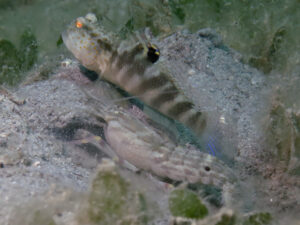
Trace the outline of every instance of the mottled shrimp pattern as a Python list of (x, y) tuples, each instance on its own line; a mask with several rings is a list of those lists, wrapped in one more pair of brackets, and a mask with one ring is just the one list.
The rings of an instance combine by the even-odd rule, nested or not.
[(189, 146), (176, 145), (169, 137), (169, 136), (158, 130), (146, 122), (136, 117), (136, 115), (121, 107), (102, 102), (87, 93), (87, 95), (92, 101), (96, 101), (96, 108), (88, 113), (99, 120), (104, 125), (105, 137), (107, 143), (106, 150), (111, 157), (116, 158), (120, 161), (128, 162), (135, 167), (142, 170), (147, 171), (159, 177), (175, 181), (181, 181), (192, 184), (197, 183), (210, 184), (222, 188), (226, 185), (233, 183), (235, 178), (231, 170), (221, 161), (209, 154), (204, 153)]

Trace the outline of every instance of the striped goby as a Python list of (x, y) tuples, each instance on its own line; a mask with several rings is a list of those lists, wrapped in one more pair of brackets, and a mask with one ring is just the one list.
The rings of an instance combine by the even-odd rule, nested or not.
[(147, 43), (137, 36), (134, 36), (130, 39), (121, 42), (114, 34), (107, 32), (99, 24), (95, 15), (90, 13), (83, 17), (79, 17), (68, 26), (67, 30), (62, 33), (62, 37), (64, 42), (67, 47), (73, 54), (85, 67), (98, 73), (103, 78), (118, 86), (134, 96), (136, 96), (145, 103), (167, 116), (179, 121), (193, 130), (196, 134), (200, 135), (203, 131), (206, 125), (206, 119), (205, 114), (195, 109), (193, 103), (186, 98), (183, 93), (179, 91), (168, 72), (164, 71), (163, 62), (159, 59), (160, 54), (158, 49), (153, 45)]

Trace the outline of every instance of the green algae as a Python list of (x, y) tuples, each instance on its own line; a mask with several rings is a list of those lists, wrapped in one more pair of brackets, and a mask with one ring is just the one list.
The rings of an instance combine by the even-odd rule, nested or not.
[(88, 214), (90, 218), (93, 222), (105, 221), (108, 215), (110, 220), (118, 219), (122, 215), (124, 208), (126, 202), (125, 201), (127, 197), (128, 190), (127, 189), (127, 184), (118, 174), (108, 173), (98, 173), (97, 177), (94, 180), (92, 186), (92, 190), (90, 194), (89, 201), (89, 205)]
[(58, 47), (62, 45), (63, 44), (63, 40), (61, 35), (60, 35), (56, 42), (56, 46)]
[(140, 220), (142, 225), (143, 224), (147, 224), (149, 220), (149, 217), (147, 213), (148, 209), (148, 207), (147, 202), (145, 197), (142, 193), (138, 193), (139, 205), (139, 210), (141, 213)]
[(127, 20), (127, 21), (120, 31), (119, 30), (119, 34), (122, 39), (126, 39), (129, 35), (133, 33), (134, 29), (134, 20), (132, 16), (131, 18)]
[(91, 191), (88, 200), (88, 206), (86, 210), (86, 218), (94, 224), (120, 224), (124, 225), (128, 224), (148, 224), (149, 220), (147, 202), (145, 196), (139, 192), (133, 192), (129, 184), (118, 172), (114, 164), (104, 165), (101, 167), (93, 181)]
[(294, 130), (295, 141), (294, 142), (295, 155), (299, 160), (300, 158), (300, 113), (292, 113), (292, 119)]
[[(21, 211), (16, 218), (17, 223), (10, 223), (14, 225), (22, 224), (27, 225), (44, 224), (46, 225), (67, 224), (98, 225), (106, 224), (133, 225), (142, 225), (151, 224), (152, 219), (149, 213), (149, 204), (147, 199), (143, 193), (138, 191), (121, 176), (120, 172), (116, 166), (112, 161), (108, 160), (100, 164), (99, 169), (91, 185), (91, 189), (88, 195), (76, 193), (71, 193), (70, 197), (66, 194), (62, 194), (63, 198), (59, 197), (56, 201), (50, 201), (44, 200), (39, 203), (31, 203), (31, 207), (22, 207)], [(271, 223), (272, 217), (270, 213), (264, 212), (254, 214), (243, 217), (236, 217), (234, 211), (223, 208), (216, 214), (208, 215), (208, 211), (205, 205), (203, 205), (195, 193), (186, 189), (176, 189), (169, 194), (169, 208), (173, 216), (180, 217), (178, 224), (190, 224), (198, 219), (203, 219), (201, 224), (214, 225), (233, 225), (237, 224), (248, 225), (267, 225)], [(70, 213), (74, 216), (66, 220), (63, 219), (65, 212)], [(56, 217), (59, 213), (60, 220)], [(154, 218), (160, 218), (156, 214)]]
[(181, 23), (185, 23), (186, 13), (183, 8), (186, 5), (190, 3), (194, 3), (196, 1), (194, 0), (170, 0), (169, 3), (172, 13), (179, 19)]
[(299, 127), (300, 115), (294, 107), (288, 108), (286, 103), (283, 103), (283, 100), (279, 99), (273, 100), (273, 103), (269, 115), (270, 116), (268, 124), (266, 130), (267, 144), (271, 147), (273, 155), (277, 162), (277, 166), (292, 175), (300, 176), (300, 165), (299, 161), (300, 157), (300, 131)]
[[(128, 225), (146, 225), (151, 223), (153, 215), (149, 212), (151, 205), (143, 192), (138, 190), (134, 185), (129, 184), (123, 177), (115, 164), (110, 160), (104, 160), (99, 166), (99, 168), (91, 184), (90, 191), (83, 193), (79, 193), (71, 190), (59, 189), (50, 194), (52, 196), (46, 195), (36, 199), (34, 198), (23, 205), (16, 207), (15, 216), (10, 220), (10, 224), (15, 225), (35, 225), (39, 224), (48, 225), (55, 225), (59, 224), (64, 225), (70, 224), (79, 225), (105, 225), (109, 224)], [(67, 214), (67, 218), (63, 217)]]
[(6, 40), (1, 40), (0, 43), (0, 49), (1, 53), (0, 56), (1, 62), (2, 64), (6, 64), (8, 66), (14, 66), (17, 64), (18, 56), (18, 52), (16, 48), (10, 41)]
[(26, 71), (32, 68), (32, 67), (37, 60), (38, 48), (37, 40), (31, 29), (26, 29), (23, 33), (20, 38), (20, 45), (19, 49), (20, 57), (20, 66), (22, 71)]
[(300, 176), (300, 139), (300, 113), (294, 113), (293, 111), (292, 116), (292, 122), (294, 130), (293, 129), (294, 143), (294, 150), (293, 155), (295, 159), (296, 160), (293, 160), (298, 162), (296, 166), (289, 171), (291, 175), (293, 175)]
[(34, 214), (32, 218), (32, 221), (29, 222), (28, 225), (35, 225), (39, 224), (48, 225), (56, 225), (56, 224), (52, 217), (48, 214), (47, 213), (40, 210), (37, 210)]
[(296, 60), (299, 50), (299, 29), (296, 30), (297, 25), (296, 20), (300, 20), (300, 13), (295, 9), (300, 6), (298, 0), (272, 1), (266, 1), (262, 2), (258, 0), (252, 1), (247, 0), (243, 1), (203, 0), (205, 1), (196, 1), (191, 5), (182, 6), (185, 13), (185, 25), (194, 31), (206, 27), (210, 27), (216, 29), (222, 36), (226, 44), (242, 53), (244, 57), (244, 61), (268, 73), (273, 70), (286, 71), (292, 71), (289, 69), (297, 64)]
[(178, 189), (171, 192), (169, 198), (169, 208), (173, 216), (183, 217), (193, 219), (199, 219), (203, 218), (208, 214), (208, 210), (205, 205), (201, 202), (197, 195), (191, 191), (184, 189)]
[(6, 84), (12, 86), (18, 84), (23, 77), (22, 73), (26, 72), (27, 70), (31, 69), (37, 60), (38, 51), (37, 46), (37, 41), (35, 36), (30, 29), (26, 29), (20, 37), (20, 46), (18, 50), (15, 45), (9, 40), (0, 40), (0, 84)]
[[(285, 109), (283, 105), (281, 104), (275, 104), (271, 110), (270, 114), (271, 120), (270, 128), (271, 136), (275, 139), (273, 139), (277, 152), (276, 154), (278, 159), (282, 162), (284, 162), (286, 166), (287, 166), (290, 160), (291, 148), (291, 137), (292, 139), (289, 120), (285, 114)], [(282, 135), (284, 133), (287, 135)]]
[(174, 28), (172, 20), (172, 14), (168, 4), (164, 2), (156, 0), (152, 1), (138, 0), (128, 0), (128, 13), (129, 17), (126, 23), (122, 29), (127, 29), (133, 31), (144, 29), (146, 27), (150, 28), (150, 29), (154, 35), (157, 35), (165, 33), (171, 32)]
[(0, 3), (0, 9), (13, 9), (19, 6), (25, 5), (29, 5), (34, 3), (35, 2), (37, 1), (35, 0), (13, 0), (15, 1), (7, 0), (1, 0)]
[(44, 200), (40, 201), (36, 199), (32, 199), (32, 202), (31, 200), (15, 208), (14, 216), (10, 219), (9, 224), (14, 225), (57, 225), (57, 224), (54, 219), (55, 211), (55, 209), (58, 209), (59, 207), (48, 202)]
[(272, 217), (270, 213), (266, 212), (264, 213), (259, 213), (251, 215), (243, 222), (243, 225), (267, 225), (271, 224), (272, 220)]
[(19, 80), (19, 61), (18, 52), (16, 48), (10, 41), (6, 40), (1, 40), (0, 43), (0, 84), (4, 83), (13, 84), (17, 80)]
[(261, 50), (259, 54), (259, 57), (250, 57), (249, 60), (249, 64), (255, 67), (260, 69), (265, 73), (270, 73), (272, 70), (274, 68), (281, 63), (279, 60), (284, 60), (286, 59), (282, 58), (279, 59), (277, 55), (278, 51), (282, 48), (282, 42), (286, 39), (287, 29), (286, 27), (279, 27), (277, 31), (273, 34), (273, 37), (269, 39), (269, 46), (267, 45), (263, 48)]
[(235, 215), (231, 216), (224, 214), (226, 215), (222, 215), (221, 220), (214, 225), (235, 225), (236, 223), (236, 219)]

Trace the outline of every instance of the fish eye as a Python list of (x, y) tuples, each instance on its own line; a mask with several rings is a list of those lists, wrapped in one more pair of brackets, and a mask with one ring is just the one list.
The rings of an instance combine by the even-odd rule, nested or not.
[(160, 51), (159, 51), (158, 47), (152, 44), (149, 44), (148, 47), (147, 57), (150, 62), (154, 63), (158, 60), (160, 55)]
[(82, 22), (81, 23), (78, 19), (75, 24), (77, 28), (82, 28), (83, 25)]
[(206, 166), (204, 167), (205, 171), (209, 172), (211, 169), (209, 166)]

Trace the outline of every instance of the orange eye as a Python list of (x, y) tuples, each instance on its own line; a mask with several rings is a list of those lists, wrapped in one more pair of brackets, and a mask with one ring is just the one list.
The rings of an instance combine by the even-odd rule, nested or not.
[(76, 21), (76, 27), (78, 28), (82, 28), (83, 25), (80, 21)]

